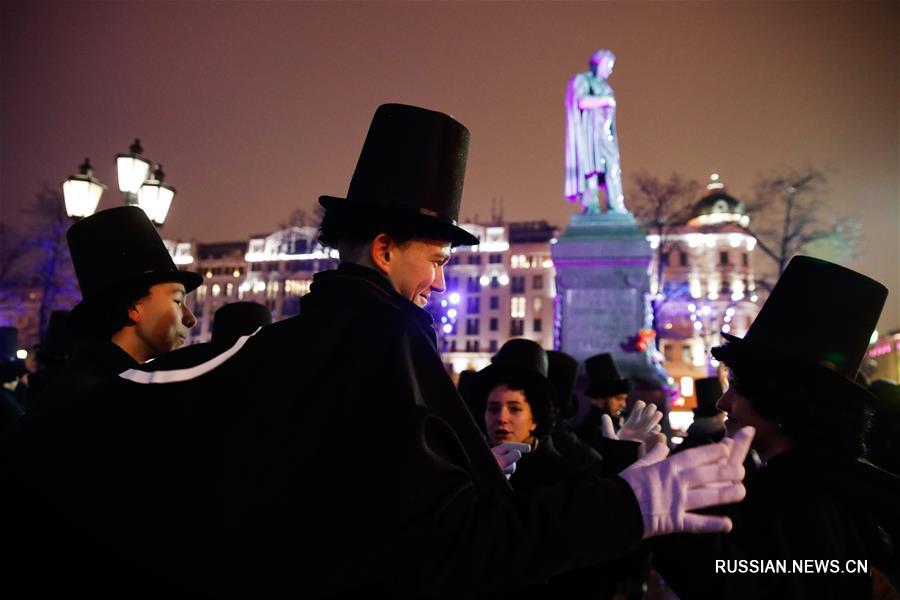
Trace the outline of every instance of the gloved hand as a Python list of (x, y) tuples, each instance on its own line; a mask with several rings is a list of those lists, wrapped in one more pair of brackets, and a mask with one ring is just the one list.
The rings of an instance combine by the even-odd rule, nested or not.
[(755, 431), (752, 427), (744, 427), (731, 439), (690, 449), (664, 460), (667, 450), (654, 447), (641, 459), (618, 475), (630, 485), (638, 502), (644, 525), (644, 538), (679, 532), (698, 533), (729, 532), (733, 526), (729, 517), (696, 514), (690, 511), (717, 505), (734, 503), (743, 499), (746, 492), (742, 483), (744, 472), (743, 464)]
[(490, 448), (504, 475), (509, 479), (516, 469), (516, 462), (525, 454), (531, 451), (531, 447), (527, 444), (512, 442), (505, 442)]
[(610, 415), (604, 414), (601, 418), (601, 432), (603, 436), (609, 439), (625, 441), (634, 441), (644, 443), (648, 446), (657, 443), (666, 443), (666, 437), (661, 432), (661, 427), (659, 423), (662, 418), (662, 413), (658, 411), (656, 405), (652, 404), (647, 405), (644, 401), (639, 400), (634, 403), (633, 409), (626, 421), (616, 434)]

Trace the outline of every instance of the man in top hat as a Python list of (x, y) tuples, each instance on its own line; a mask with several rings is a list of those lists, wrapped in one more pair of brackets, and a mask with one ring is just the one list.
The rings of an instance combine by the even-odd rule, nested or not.
[(720, 441), (726, 435), (725, 420), (725, 413), (719, 409), (716, 405), (723, 392), (722, 383), (718, 377), (709, 377), (695, 380), (694, 385), (697, 402), (697, 406), (693, 410), (694, 419), (689, 428), (683, 442), (676, 448), (676, 452), (690, 448)]
[(627, 420), (622, 415), (631, 386), (630, 380), (621, 376), (611, 354), (603, 353), (589, 358), (584, 362), (589, 384), (585, 394), (591, 399), (591, 407), (576, 429), (577, 435), (613, 465), (620, 469), (636, 461), (641, 452), (656, 443), (665, 443), (665, 438), (660, 433), (659, 421), (663, 418), (654, 405), (638, 400)]
[[(888, 292), (879, 282), (835, 264), (805, 256), (793, 257), (743, 339), (725, 333), (726, 345), (712, 349), (713, 356), (728, 366), (731, 384), (717, 405), (727, 413), (727, 430), (751, 423), (758, 432), (753, 444), (763, 462), (748, 488), (747, 498), (731, 511), (736, 526), (730, 535), (687, 539), (658, 540), (657, 567), (679, 597), (766, 598), (872, 598), (874, 585), (885, 591), (880, 597), (896, 597), (900, 588), (900, 511), (900, 479), (864, 461), (864, 437), (870, 393), (854, 381)], [(714, 571), (715, 559), (784, 559), (790, 570), (785, 573), (766, 571), (744, 574), (736, 562)], [(827, 565), (826, 575), (797, 568), (793, 562), (817, 558)], [(868, 561), (865, 568), (855, 568), (855, 561)]]
[[(457, 225), (469, 132), (447, 114), (393, 103), (377, 109), (345, 198), (324, 197), (320, 241), (340, 251), (340, 268), (316, 274), (310, 293), (302, 298), (299, 315), (264, 328), (200, 366), (149, 373), (131, 369), (96, 393), (93, 401), (107, 410), (131, 415), (123, 432), (88, 431), (95, 445), (112, 443), (95, 436), (110, 436), (120, 452), (92, 457), (85, 469), (117, 474), (115, 481), (75, 488), (58, 501), (85, 523), (141, 581), (190, 594), (227, 597), (321, 596), (347, 594), (450, 595), (522, 584), (627, 551), (643, 538), (678, 531), (728, 530), (728, 520), (694, 514), (692, 510), (742, 497), (740, 460), (749, 445), (748, 431), (738, 443), (716, 445), (661, 462), (665, 449), (652, 452), (620, 478), (571, 481), (520, 498), (511, 489), (470, 414), (466, 411), (438, 354), (430, 316), (422, 307), (445, 288), (443, 270), (452, 246), (477, 244), (477, 239)], [(107, 569), (94, 574), (112, 596), (123, 576)], [(161, 402), (178, 408), (179, 419), (158, 419), (153, 409)], [(620, 504), (622, 517), (611, 526), (600, 506)]]

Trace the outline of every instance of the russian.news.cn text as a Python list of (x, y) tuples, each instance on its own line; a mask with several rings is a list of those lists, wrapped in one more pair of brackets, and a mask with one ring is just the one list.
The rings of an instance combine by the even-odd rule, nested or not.
[(806, 559), (799, 560), (773, 559), (735, 559), (731, 560), (715, 559), (715, 574), (722, 574), (864, 574), (868, 572), (868, 560)]

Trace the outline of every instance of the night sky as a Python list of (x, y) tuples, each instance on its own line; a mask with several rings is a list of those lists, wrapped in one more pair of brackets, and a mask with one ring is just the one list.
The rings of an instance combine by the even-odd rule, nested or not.
[[(892, 291), (879, 326), (882, 331), (900, 326), (900, 85), (900, 2), (414, 3), (212, 2), (2, 2), (0, 80), (0, 219), (21, 225), (19, 213), (45, 182), (56, 186), (88, 155), (95, 164), (95, 174), (109, 186), (99, 208), (119, 205), (113, 159), (140, 136), (147, 157), (161, 163), (178, 192), (163, 233), (168, 238), (222, 241), (274, 230), (295, 207), (310, 209), (320, 194), (344, 195), (374, 108), (385, 101), (416, 104), (452, 114), (470, 129), (472, 137), (462, 214), (489, 218), (492, 198), (504, 198), (506, 220), (543, 219), (564, 226), (572, 209), (562, 197), (566, 80), (586, 67), (591, 52), (606, 46), (618, 55), (611, 82), (619, 102), (618, 123), (627, 200), (631, 175), (643, 171), (665, 177), (674, 171), (702, 181), (717, 170), (735, 197), (748, 196), (758, 175), (786, 166), (832, 167), (823, 220), (853, 215), (863, 223), (862, 259), (847, 264), (885, 283)], [(757, 256), (757, 267), (767, 268), (767, 259)]]

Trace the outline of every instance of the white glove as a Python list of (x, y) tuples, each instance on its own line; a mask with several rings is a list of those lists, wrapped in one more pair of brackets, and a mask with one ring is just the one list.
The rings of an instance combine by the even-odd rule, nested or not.
[(743, 464), (755, 431), (752, 427), (744, 427), (732, 439), (690, 449), (664, 460), (666, 452), (657, 446), (619, 475), (630, 485), (638, 502), (644, 525), (644, 538), (680, 532), (697, 533), (729, 532), (733, 525), (728, 517), (696, 514), (689, 511), (718, 505), (735, 503), (743, 499), (746, 493), (742, 482), (744, 475)]
[(633, 409), (628, 418), (620, 429), (618, 433), (615, 432), (612, 421), (609, 415), (605, 414), (601, 416), (601, 432), (604, 437), (615, 440), (640, 442), (649, 446), (656, 443), (666, 443), (665, 435), (661, 433), (661, 427), (659, 423), (662, 418), (662, 413), (658, 411), (656, 405), (652, 404), (647, 405), (641, 399), (634, 403)]
[(494, 457), (507, 479), (509, 479), (516, 469), (516, 462), (526, 453), (530, 452), (531, 448), (528, 444), (512, 442), (505, 442), (491, 448)]

